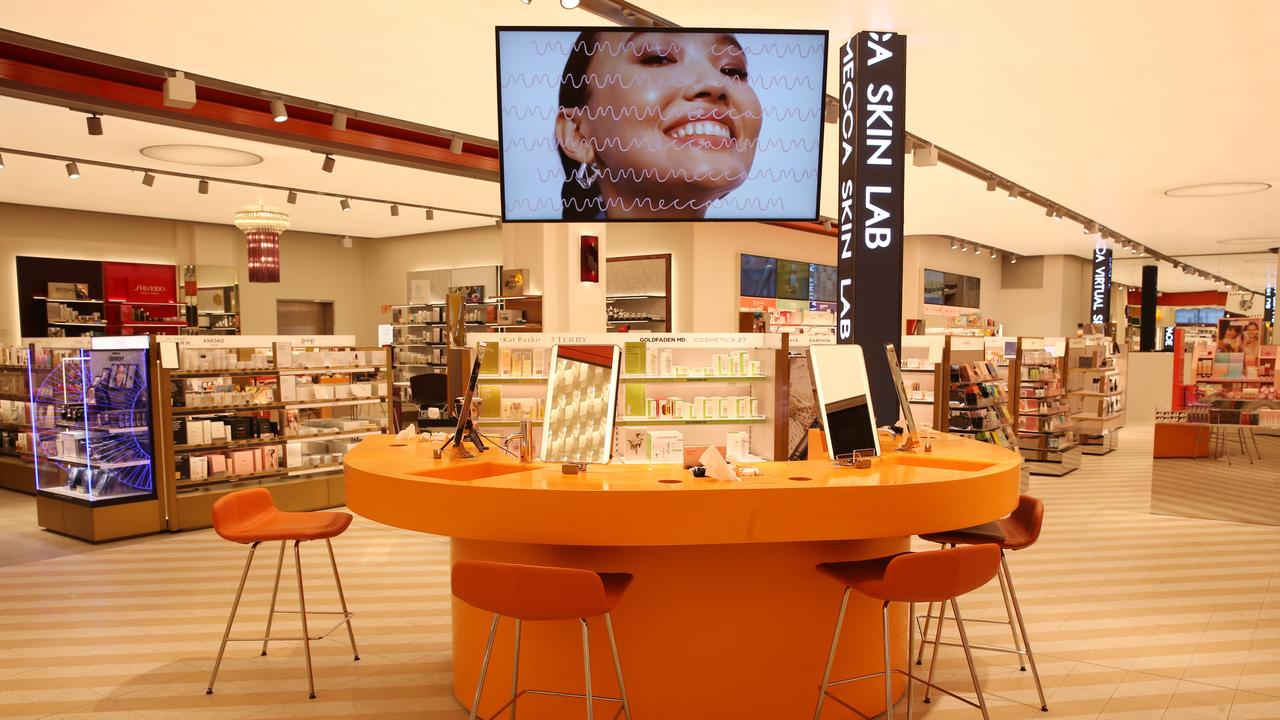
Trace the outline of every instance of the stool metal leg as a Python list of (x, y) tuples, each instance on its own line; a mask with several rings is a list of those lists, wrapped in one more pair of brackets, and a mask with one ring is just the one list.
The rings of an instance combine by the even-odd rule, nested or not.
[(280, 549), (270, 605), (268, 619), (261, 652), (262, 657), (267, 655), (267, 651), (275, 610), (282, 570), (282, 566), (286, 548), (287, 541), (281, 541)]
[[(926, 688), (923, 702), (927, 704), (931, 703), (931, 699), (930, 694), (937, 664), (938, 651), (941, 645), (941, 638), (946, 612), (947, 602), (939, 602), (939, 615), (935, 638), (933, 644), (929, 673), (926, 683)], [(924, 640), (922, 637), (922, 645)]]
[(330, 539), (326, 539), (326, 543), (340, 603), (348, 633), (355, 662), (361, 660), (360, 659), (350, 619), (350, 615), (343, 590), (333, 550)]
[[(914, 630), (912, 620), (915, 614), (915, 602), (909, 603), (908, 640), (907, 654), (908, 662), (913, 653), (914, 647)], [(913, 715), (912, 694), (914, 677), (908, 665), (906, 674), (907, 676), (906, 699), (907, 709), (907, 720), (913, 720)]]
[(1025, 624), (1009, 570), (1006, 558), (1002, 550), (1001, 557), (1001, 568), (1007, 582), (1010, 595), (1025, 648), (1026, 655), (1032, 671), (1042, 705), (1041, 710), (1047, 712), (1047, 704)]
[(607, 633), (612, 654), (618, 681), (619, 695), (622, 701), (622, 706), (627, 720), (631, 720), (631, 711), (629, 701), (626, 690), (615, 636), (611, 620), (611, 613), (605, 613), (604, 616)]
[(892, 677), (889, 612), (890, 604), (886, 600), (883, 604), (882, 617), (882, 627), (884, 662), (884, 677), (886, 708), (885, 713), (886, 720), (893, 720), (893, 705), (891, 681)]
[(304, 651), (308, 675), (309, 695), (310, 699), (315, 699), (315, 692), (310, 643), (310, 638), (307, 618), (300, 558), (300, 541), (294, 540), (295, 570), (297, 580), (299, 597), (299, 608), (302, 624)]
[(950, 602), (959, 632), (980, 709), (985, 720), (989, 720), (989, 714), (975, 665), (962, 618), (956, 601), (953, 597)]
[(518, 683), (522, 621), (518, 618), (514, 620), (515, 626), (515, 633), (513, 659), (512, 691), (511, 706), (511, 720), (516, 720), (517, 712), (518, 690)]
[(852, 588), (846, 587), (843, 593), (830, 648), (829, 655), (822, 681), (816, 709), (813, 720), (819, 720), (825, 700), (842, 627), (843, 620), (846, 613), (849, 596)]
[(591, 665), (589, 645), (589, 629), (587, 620), (584, 618), (580, 620), (582, 632), (584, 660), (585, 699), (587, 708), (587, 720), (593, 720), (594, 716), (592, 691), (591, 672)]
[(1020, 671), (1026, 672), (1026, 666), (1021, 660), (1022, 646), (1019, 637), (1019, 633), (1015, 623), (1014, 614), (1011, 607), (1008, 591), (1003, 571), (1003, 567), (998, 568), (997, 574), (1006, 611), (1007, 619), (1012, 636), (1015, 649), (1019, 655)]
[[(923, 665), (923, 656), (927, 645), (931, 619), (934, 603), (930, 602), (927, 607), (924, 624), (921, 632), (922, 640), (915, 662), (916, 665)], [(916, 618), (912, 615), (911, 622), (915, 622)]]
[(212, 694), (214, 685), (239, 605), (250, 568), (259, 543), (254, 541), (251, 545), (234, 600), (217, 656), (215, 660), (206, 694)]
[(478, 717), (479, 707), (488, 667), (500, 619), (500, 615), (495, 613), (482, 661), (482, 664), (479, 677), (477, 680), (476, 690), (470, 713), (470, 720), (474, 720)]

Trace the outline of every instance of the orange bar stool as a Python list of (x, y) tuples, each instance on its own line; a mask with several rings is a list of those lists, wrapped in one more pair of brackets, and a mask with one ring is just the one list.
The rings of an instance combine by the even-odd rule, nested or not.
[[(822, 563), (816, 569), (845, 586), (814, 716), (818, 720), (827, 697), (860, 715), (858, 711), (829, 692), (832, 686), (883, 676), (886, 706), (884, 718), (893, 718), (892, 673), (897, 672), (907, 677), (906, 695), (908, 718), (912, 716), (911, 695), (913, 681), (919, 681), (981, 710), (984, 720), (989, 717), (956, 598), (986, 584), (997, 572), (1000, 560), (999, 548), (995, 545), (974, 545), (960, 548), (903, 554), (861, 561)], [(957, 622), (977, 700), (970, 700), (915, 676), (910, 672), (892, 668), (890, 649), (889, 608), (892, 602), (909, 602), (909, 617), (914, 617), (916, 602), (949, 602)], [(850, 593), (854, 590), (883, 602), (882, 628), (884, 659), (884, 671), (833, 681), (831, 676)], [(908, 660), (914, 653), (914, 629), (908, 621)]]
[[(965, 545), (994, 544), (1000, 548), (1000, 570), (997, 574), (1006, 611), (1006, 621), (976, 619), (971, 621), (1009, 625), (1013, 640), (1014, 648), (974, 645), (978, 649), (1017, 654), (1020, 660), (1024, 655), (1030, 665), (1043, 710), (1048, 711), (1045, 696), (1005, 554), (1005, 550), (1016, 551), (1029, 547), (1037, 542), (1041, 532), (1044, 512), (1043, 501), (1028, 495), (1022, 495), (1016, 508), (1010, 516), (984, 525), (952, 531), (922, 535), (923, 540), (953, 547)], [(926, 644), (934, 644), (935, 650), (939, 644), (955, 645), (941, 641), (942, 625), (945, 621), (945, 606), (941, 607), (938, 617), (932, 616), (932, 602), (925, 616), (920, 650), (916, 660), (917, 665), (921, 665)], [(938, 622), (935, 639), (929, 640), (929, 622), (935, 618)], [(1026, 664), (1019, 668), (1026, 672)], [(934, 674), (931, 666), (930, 677)]]
[[(335, 512), (282, 512), (275, 508), (270, 492), (262, 487), (233, 492), (218, 499), (212, 507), (213, 526), (218, 535), (227, 540), (250, 545), (249, 551), (206, 693), (211, 694), (228, 641), (262, 642), (261, 655), (266, 655), (269, 640), (302, 640), (304, 645), (310, 698), (315, 698), (310, 642), (324, 638), (345, 623), (355, 661), (360, 660), (330, 539), (343, 533), (351, 523), (352, 515)], [(281, 542), (265, 636), (250, 638), (234, 638), (230, 635), (256, 549), (261, 543)], [(299, 548), (302, 541), (325, 540), (341, 606), (341, 611), (308, 611), (305, 602)], [(300, 608), (296, 611), (276, 610), (276, 604), (286, 544), (292, 540)], [(275, 613), (294, 613), (300, 614), (303, 634), (299, 637), (271, 637), (271, 626)], [(307, 614), (341, 615), (342, 619), (325, 633), (314, 637), (309, 634)]]
[[(506, 616), (515, 619), (512, 697), (489, 718), (496, 718), (510, 706), (513, 719), (519, 697), (525, 693), (586, 699), (588, 720), (593, 718), (593, 699), (618, 702), (629, 720), (631, 713), (610, 614), (634, 577), (626, 573), (599, 573), (587, 570), (481, 561), (458, 561), (452, 567), (452, 591), (455, 596), (474, 607), (494, 613), (470, 714), (471, 720), (476, 719), (500, 618)], [(518, 689), (521, 621), (574, 620), (580, 622), (583, 646), (585, 694), (544, 690)], [(592, 689), (588, 618), (603, 616), (618, 682), (620, 698), (593, 695)]]

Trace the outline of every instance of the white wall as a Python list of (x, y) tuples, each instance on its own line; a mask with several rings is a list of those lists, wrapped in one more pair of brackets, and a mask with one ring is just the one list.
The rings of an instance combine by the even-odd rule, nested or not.
[(1169, 408), (1172, 404), (1173, 365), (1174, 353), (1164, 352), (1130, 352), (1127, 356), (1127, 371), (1126, 422), (1153, 422), (1156, 408)]
[(980, 256), (974, 253), (950, 249), (951, 237), (932, 235), (909, 235), (904, 240), (902, 314), (904, 320), (912, 318), (924, 318), (924, 273), (926, 269), (959, 274), (979, 278), (981, 282), (979, 311), (983, 318), (993, 318), (998, 323), (1002, 321), (1002, 265), (1006, 263), (1002, 258), (992, 259), (986, 253)]
[(390, 322), (390, 313), (382, 310), (384, 306), (406, 303), (407, 299), (407, 272), (460, 267), (494, 266), (503, 265), (503, 231), (494, 226), (379, 239), (361, 239), (356, 241), (362, 259), (361, 274), (354, 277), (356, 282), (363, 282), (362, 309), (355, 329), (359, 343), (376, 343), (376, 324)]
[(8, 204), (0, 204), (0, 333), (0, 342), (16, 343), (20, 335), (17, 299), (16, 256), (52, 257), (104, 261), (141, 262), (178, 265), (188, 263), (235, 266), (240, 282), (243, 333), (248, 334), (276, 334), (276, 299), (329, 300), (335, 302), (335, 333), (358, 335), (362, 341), (375, 342), (376, 328), (362, 328), (361, 308), (365, 305), (360, 248), (343, 250), (337, 236), (287, 232), (281, 238), (281, 282), (277, 284), (247, 283), (247, 253), (242, 234), (232, 226)]

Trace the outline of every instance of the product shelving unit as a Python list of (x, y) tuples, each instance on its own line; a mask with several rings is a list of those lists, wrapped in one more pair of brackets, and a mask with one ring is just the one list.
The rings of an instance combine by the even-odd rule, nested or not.
[[(746, 433), (738, 449), (760, 458), (786, 458), (788, 344), (786, 336), (755, 334), (646, 334), (642, 336), (612, 333), (574, 337), (574, 345), (617, 345), (621, 350), (614, 453), (615, 462), (650, 462), (628, 451), (649, 428), (681, 431), (685, 447), (727, 446), (728, 432)], [(509, 432), (522, 420), (533, 420), (537, 448), (547, 393), (546, 370), (554, 337), (543, 334), (479, 334), (468, 337), (471, 343), (485, 342), (498, 351), (487, 353), (476, 390), (482, 404), (477, 426), (502, 428), (493, 435)], [(755, 372), (730, 372), (728, 356), (735, 352), (758, 365)], [(704, 403), (712, 397), (718, 401), (713, 417), (704, 417), (702, 410), (692, 409), (696, 399)], [(732, 406), (721, 414), (719, 401), (733, 399)], [(504, 352), (521, 361), (504, 364)], [(727, 364), (716, 372), (717, 355)], [(462, 367), (470, 368), (469, 356), (462, 358)]]
[(1114, 353), (1112, 339), (1106, 336), (1087, 336), (1068, 339), (1066, 362), (1066, 377), (1072, 418), (1076, 426), (1076, 437), (1084, 454), (1103, 455), (1118, 447), (1119, 433), (1125, 422), (1125, 403), (1126, 381), (1124, 369), (1125, 356)]
[(288, 510), (311, 510), (341, 505), (345, 500), (341, 458), (360, 438), (385, 432), (390, 410), (391, 348), (358, 348), (351, 336), (294, 337), (290, 336), (184, 336), (160, 341), (174, 346), (160, 372), (166, 391), (161, 407), (164, 444), (167, 526), (171, 531), (209, 527), (213, 501), (229, 492), (259, 485), (271, 491), (277, 507)]
[(945, 344), (945, 335), (906, 335), (902, 337), (899, 355), (900, 368), (907, 391), (913, 417), (918, 427), (932, 426), (937, 385), (935, 383), (937, 366), (942, 360), (943, 348)]
[(153, 533), (164, 527), (158, 492), (152, 414), (157, 398), (154, 377), (154, 346), (150, 337), (94, 338), (88, 347), (60, 347), (54, 343), (31, 345), (33, 440), (37, 518), (41, 528), (95, 542)]
[(933, 426), (937, 431), (959, 434), (1010, 449), (1016, 448), (1008, 402), (1008, 389), (999, 367), (987, 360), (986, 338), (979, 336), (945, 335), (941, 359), (935, 370), (935, 387), (946, 391), (935, 391)]
[(1051, 351), (1045, 338), (1019, 337), (1017, 343), (1017, 351), (1010, 365), (1010, 394), (1017, 400), (1013, 405), (1013, 415), (1018, 434), (1018, 445), (1030, 474), (1061, 476), (1078, 469), (1081, 463), (1081, 450), (1076, 441), (1075, 425), (1071, 418), (1069, 402), (1064, 384), (1065, 358), (1057, 356)]
[(22, 346), (0, 347), (0, 487), (28, 494), (35, 494), (36, 490), (32, 450), (32, 420), (29, 379), (43, 375), (41, 370), (28, 368), (29, 348)]

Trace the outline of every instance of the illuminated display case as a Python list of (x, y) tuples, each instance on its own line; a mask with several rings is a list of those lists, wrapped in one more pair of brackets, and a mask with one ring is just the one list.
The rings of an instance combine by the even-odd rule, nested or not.
[(38, 493), (86, 504), (111, 504), (156, 498), (151, 428), (152, 422), (148, 344), (143, 337), (134, 346), (106, 349), (82, 348), (63, 355), (46, 372), (33, 379), (36, 480)]

